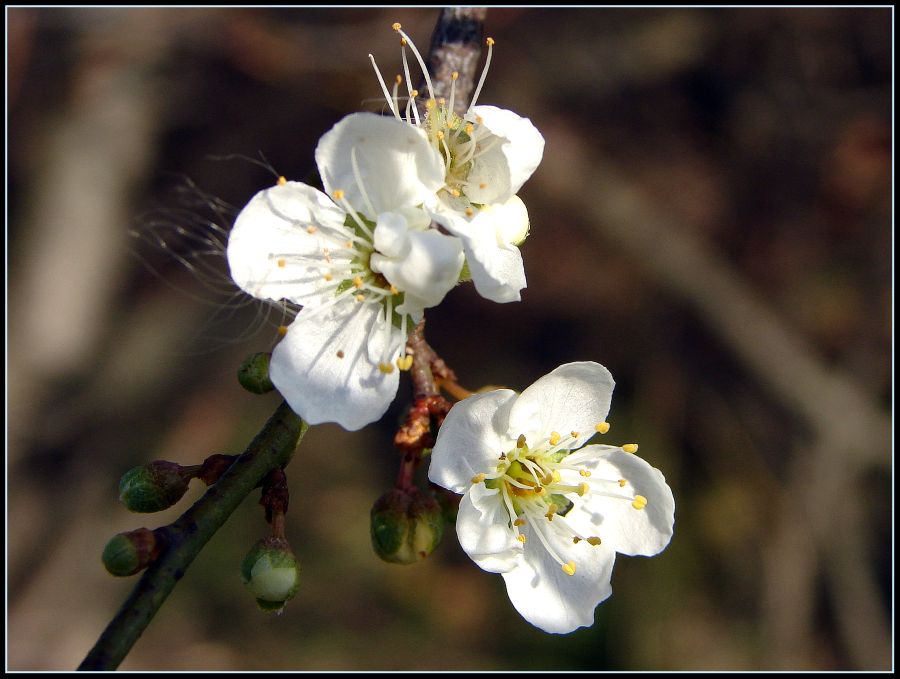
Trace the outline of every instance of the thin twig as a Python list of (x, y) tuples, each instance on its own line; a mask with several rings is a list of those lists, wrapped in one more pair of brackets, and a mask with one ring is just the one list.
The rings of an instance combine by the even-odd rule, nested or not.
[(283, 402), (246, 450), (214, 485), (174, 523), (164, 529), (167, 547), (156, 561), (150, 566), (80, 666), (78, 670), (111, 670), (118, 667), (202, 548), (246, 497), (272, 469), (286, 465), (309, 426)]
[[(431, 73), (436, 97), (449, 99), (452, 73), (457, 72), (458, 76), (455, 87), (454, 106), (455, 112), (461, 115), (466, 111), (475, 83), (475, 70), (480, 57), (483, 41), (483, 24), (486, 13), (486, 8), (447, 8), (443, 9), (432, 37), (428, 62), (429, 69)], [(420, 87), (420, 91), (425, 91), (424, 87)]]

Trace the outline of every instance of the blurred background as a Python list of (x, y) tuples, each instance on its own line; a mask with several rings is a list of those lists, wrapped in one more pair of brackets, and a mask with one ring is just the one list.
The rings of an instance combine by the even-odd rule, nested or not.
[[(564, 361), (595, 360), (616, 377), (609, 442), (638, 441), (641, 455), (664, 473), (676, 496), (676, 534), (667, 550), (653, 559), (619, 557), (613, 576), (613, 596), (597, 608), (595, 625), (566, 636), (546, 635), (522, 620), (507, 600), (502, 578), (481, 571), (461, 552), (451, 527), (436, 554), (415, 567), (385, 565), (370, 550), (368, 508), (391, 485), (399, 461), (391, 439), (409, 396), (408, 384), (382, 422), (352, 434), (328, 424), (312, 428), (287, 471), (293, 496), (286, 532), (304, 567), (301, 591), (279, 617), (261, 613), (239, 581), (239, 560), (267, 528), (254, 493), (200, 555), (121, 667), (136, 670), (321, 670), (450, 669), (666, 670), (887, 669), (893, 666), (892, 286), (892, 9), (502, 9), (488, 10), (485, 32), (498, 42), (481, 100), (528, 116), (546, 137), (545, 160), (523, 190), (533, 229), (522, 249), (529, 283), (521, 303), (497, 306), (463, 285), (428, 315), (428, 339), (468, 387), (499, 383), (520, 390)], [(212, 452), (240, 452), (279, 403), (278, 395), (252, 396), (234, 378), (245, 355), (272, 348), (279, 318), (231, 289), (220, 245), (234, 212), (274, 177), (256, 158), (292, 180), (308, 176), (317, 139), (349, 111), (382, 109), (369, 51), (389, 78), (401, 68), (394, 20), (426, 51), (438, 9), (149, 9), (7, 8), (8, 188), (7, 624), (8, 670), (63, 670), (77, 667), (137, 580), (108, 577), (99, 560), (104, 545), (115, 532), (167, 524), (203, 493), (198, 481), (181, 505), (157, 515), (130, 515), (117, 501), (118, 478), (129, 467), (160, 458), (196, 465)]]

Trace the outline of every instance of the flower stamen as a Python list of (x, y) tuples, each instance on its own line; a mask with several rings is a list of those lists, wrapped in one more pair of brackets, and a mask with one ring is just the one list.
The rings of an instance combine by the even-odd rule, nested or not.
[(491, 37), (487, 37), (486, 42), (488, 49), (484, 68), (479, 81), (471, 100), (467, 113), (470, 112), (475, 105), (483, 85), (491, 62), (492, 54), (492, 50), (495, 40)]
[(409, 37), (402, 29), (400, 23), (393, 23), (392, 28), (397, 31), (408, 44), (418, 62), (423, 74), (429, 93), (431, 99), (434, 100), (435, 96), (428, 70), (422, 57), (412, 40)]
[(396, 97), (396, 85), (394, 92), (394, 97), (391, 97), (381, 73), (377, 66), (373, 55), (370, 53), (368, 56), (371, 62), (384, 95), (389, 107), (397, 120), (401, 120), (397, 106)]

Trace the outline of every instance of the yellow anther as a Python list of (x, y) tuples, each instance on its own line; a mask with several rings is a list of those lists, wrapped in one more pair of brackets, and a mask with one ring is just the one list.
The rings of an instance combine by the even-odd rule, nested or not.
[(548, 520), (552, 521), (553, 515), (557, 512), (559, 508), (555, 503), (551, 503), (548, 508), (548, 510), (545, 515)]
[(474, 210), (471, 208), (466, 208), (465, 213), (467, 217), (472, 217), (474, 214)]
[(627, 453), (631, 453), (632, 454), (637, 452), (638, 448), (638, 444), (630, 443), (622, 446), (622, 450)]
[(567, 575), (572, 576), (575, 574), (576, 568), (574, 561), (570, 561), (563, 565), (562, 569)]
[(520, 449), (525, 448), (527, 444), (525, 435), (524, 434), (520, 434), (517, 439), (516, 446), (516, 447)]
[(316, 226), (312, 225), (311, 225), (306, 228), (306, 232), (310, 234), (315, 234), (318, 230)]
[(379, 370), (384, 374), (390, 374), (394, 371), (394, 366), (389, 363), (379, 363)]
[(402, 78), (399, 74), (395, 76), (395, 81), (398, 85), (402, 83)]
[(417, 89), (413, 89), (412, 91), (411, 89), (410, 96), (413, 98), (417, 97), (419, 95), (419, 91)]
[(640, 510), (646, 507), (647, 503), (647, 498), (641, 495), (636, 495), (631, 505), (636, 509)]
[(325, 281), (329, 281), (333, 280), (333, 275), (329, 273), (327, 273), (323, 275), (323, 277)]
[(287, 334), (288, 329), (287, 326), (282, 325), (278, 327), (277, 331), (280, 336), (283, 337)]
[(338, 350), (336, 353), (336, 355), (339, 359), (343, 359), (345, 356), (345, 352), (342, 350)]
[(557, 432), (553, 430), (549, 438), (549, 442), (551, 446), (557, 445), (561, 439), (561, 435)]
[(474, 130), (474, 125), (470, 123), (469, 123), (465, 125), (464, 130), (465, 131), (467, 135), (471, 136), (473, 134)]
[(455, 81), (456, 80), (458, 79), (459, 75), (458, 71), (454, 71), (451, 75), (451, 79)]
[(357, 302), (361, 302), (365, 301), (365, 295), (361, 293), (355, 296), (355, 298)]
[(286, 260), (283, 258), (279, 258), (277, 261), (277, 266), (280, 268), (284, 268), (286, 265)]
[(601, 540), (599, 537), (593, 536), (588, 538), (587, 537), (586, 541), (593, 546), (597, 546), (597, 545), (601, 544)]
[(471, 481), (473, 484), (477, 484), (483, 482), (487, 476), (483, 473), (479, 473), (472, 477)]
[(579, 496), (583, 496), (589, 492), (589, 486), (587, 482), (581, 482), (578, 487), (578, 491)]
[(359, 276), (355, 276), (352, 280), (353, 285), (358, 289), (362, 288), (364, 284), (363, 278)]
[(389, 290), (391, 294), (391, 295), (395, 295), (399, 294), (399, 290), (398, 289), (395, 285), (391, 284)]
[(407, 39), (404, 37), (402, 37), (400, 42), (401, 46), (403, 46), (405, 47), (408, 43)]
[(476, 121), (478, 124), (482, 124), (483, 122), (483, 117), (479, 116), (481, 115), (476, 115)]
[(345, 193), (344, 191), (340, 189), (336, 189), (334, 192), (334, 197), (336, 200), (340, 200), (344, 198)]
[(583, 539), (575, 535), (575, 537), (573, 537), (573, 543), (576, 544), (577, 544)]
[(517, 518), (513, 523), (513, 525), (518, 527), (526, 524), (526, 523), (525, 519)]
[(586, 469), (582, 469), (578, 471), (581, 476), (586, 478), (591, 476), (591, 472)]
[(400, 23), (398, 22), (396, 22), (392, 24), (392, 29), (396, 31), (399, 31), (401, 28), (402, 27)]
[(407, 371), (411, 368), (413, 361), (412, 355), (406, 355), (397, 359), (396, 363), (399, 370), (403, 371)]
[(580, 433), (580, 432), (572, 430), (574, 431), (569, 432), (573, 439), (577, 439), (579, 437)]
[(446, 99), (442, 97), (438, 99), (438, 105), (443, 108), (444, 107), (446, 106)]
[(283, 176), (279, 176), (277, 180), (277, 184), (278, 186), (282, 186), (286, 184), (287, 183), (287, 179)]
[(439, 140), (443, 140), (445, 135), (444, 135), (443, 131), (438, 131), (436, 134), (437, 139)]
[(553, 482), (558, 483), (561, 479), (561, 475), (559, 471), (555, 470), (551, 473), (551, 478)]
[(515, 538), (519, 541), (524, 544), (525, 543), (527, 539), (525, 535), (521, 534), (520, 534)]
[(627, 483), (628, 482), (624, 479), (619, 479), (618, 482), (619, 487), (624, 487)]
[(609, 422), (601, 422), (597, 424), (596, 423), (595, 428), (596, 432), (601, 433), (599, 434), (604, 434), (608, 432), (610, 428)]
[(495, 43), (495, 41), (492, 37), (488, 37), (486, 40), (486, 44), (489, 46), (493, 46)]
[(540, 495), (544, 493), (545, 491), (544, 487), (542, 486), (536, 486), (533, 491), (536, 495)]
[(426, 108), (431, 109), (436, 108), (434, 107), (438, 104), (437, 103), (434, 99), (429, 99), (426, 103)]

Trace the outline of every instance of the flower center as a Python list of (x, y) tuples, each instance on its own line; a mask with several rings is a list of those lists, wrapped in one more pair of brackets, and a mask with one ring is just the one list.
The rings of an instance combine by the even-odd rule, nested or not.
[[(345, 198), (344, 191), (335, 189), (333, 199), (343, 207), (347, 214), (344, 225), (348, 238), (344, 243), (345, 255), (350, 261), (331, 274), (332, 278), (341, 277), (335, 288), (336, 298), (350, 293), (358, 303), (381, 305), (384, 309), (384, 327), (387, 335), (397, 329), (403, 338), (407, 336), (408, 314), (396, 312), (403, 302), (406, 294), (386, 279), (383, 274), (373, 271), (370, 258), (378, 251), (374, 245), (374, 231), (376, 224), (354, 209)], [(405, 342), (395, 363), (400, 370), (408, 370), (412, 364), (412, 355), (407, 355)], [(386, 374), (393, 372), (394, 364), (388, 355), (379, 364), (379, 369)], [(358, 171), (354, 162), (357, 183), (370, 210), (374, 214), (361, 182)], [(392, 343), (388, 341), (385, 345), (388, 351)], [(325, 273), (326, 281), (330, 274)]]
[[(479, 204), (467, 198), (467, 189), (471, 188), (468, 179), (476, 158), (500, 140), (483, 126), (480, 118), (472, 112), (486, 78), (491, 61), (494, 39), (489, 37), (486, 41), (488, 50), (484, 68), (467, 110), (462, 117), (455, 112), (456, 83), (458, 79), (458, 72), (452, 72), (449, 101), (443, 98), (436, 98), (426, 65), (419, 51), (412, 40), (402, 29), (398, 22), (391, 27), (401, 35), (401, 53), (404, 75), (396, 75), (393, 91), (389, 91), (372, 55), (369, 57), (388, 105), (396, 118), (425, 130), (430, 141), (444, 157), (446, 169), (446, 185), (441, 191), (447, 197), (466, 199), (465, 211), (470, 217)], [(411, 50), (424, 76), (429, 96), (426, 102), (424, 120), (420, 115), (414, 99), (419, 96), (419, 91), (413, 88), (406, 51), (407, 46)], [(401, 114), (399, 87), (405, 81), (408, 96), (405, 109)], [(487, 184), (480, 182), (479, 189), (485, 189)]]
[[(595, 546), (601, 544), (601, 538), (594, 535), (583, 535), (565, 518), (582, 498), (590, 499), (590, 495), (602, 495), (630, 502), (635, 510), (643, 509), (647, 503), (645, 496), (632, 494), (626, 479), (608, 479), (593, 477), (585, 464), (596, 458), (596, 453), (589, 449), (585, 452), (571, 451), (571, 447), (579, 440), (580, 434), (574, 431), (565, 436), (553, 431), (549, 437), (530, 447), (524, 435), (520, 435), (513, 448), (500, 454), (497, 464), (492, 472), (479, 474), (472, 479), (473, 483), (484, 482), (486, 487), (498, 490), (502, 501), (509, 515), (509, 525), (517, 540), (523, 544), (534, 535), (567, 575), (574, 575), (576, 567), (575, 561), (563, 559), (557, 548), (568, 541)], [(604, 422), (596, 425), (595, 432), (606, 433), (610, 426)], [(637, 451), (637, 444), (627, 444), (621, 448), (626, 452)], [(529, 528), (527, 536), (522, 530), (523, 526)]]

